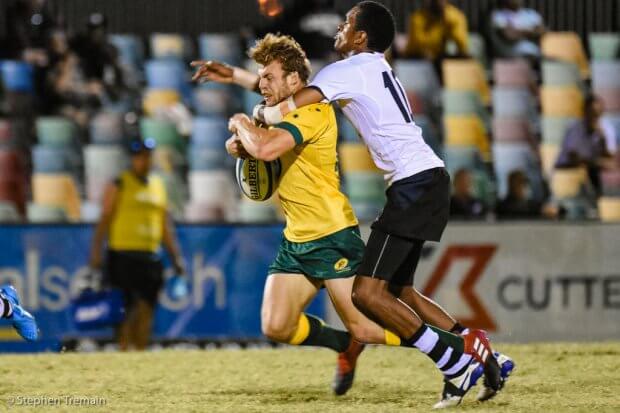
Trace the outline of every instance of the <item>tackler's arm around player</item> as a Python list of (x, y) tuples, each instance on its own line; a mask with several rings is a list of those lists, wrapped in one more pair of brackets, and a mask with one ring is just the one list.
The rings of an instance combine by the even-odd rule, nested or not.
[(279, 128), (266, 129), (254, 125), (251, 119), (247, 115), (239, 113), (233, 116), (229, 121), (229, 130), (239, 138), (243, 147), (249, 155), (257, 159), (265, 161), (272, 161), (279, 158), (283, 154), (289, 151), (295, 147), (296, 143), (295, 139), (291, 133), (285, 129)]

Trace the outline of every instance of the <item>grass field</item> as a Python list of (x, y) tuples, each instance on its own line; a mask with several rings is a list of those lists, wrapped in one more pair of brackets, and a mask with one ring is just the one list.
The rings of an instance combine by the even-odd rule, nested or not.
[[(436, 400), (441, 389), (441, 378), (427, 359), (412, 349), (369, 348), (361, 357), (356, 382), (351, 391), (341, 399), (333, 396), (329, 387), (335, 363), (335, 354), (327, 350), (301, 348), (195, 351), (167, 350), (158, 352), (22, 355), (1, 356), (0, 410), (23, 411), (62, 411), (187, 412), (427, 412)], [(504, 391), (494, 400), (481, 404), (474, 401), (475, 387), (462, 404), (460, 410), (483, 412), (507, 411), (512, 412), (620, 412), (620, 343), (600, 344), (569, 344), (505, 345), (499, 347), (516, 360), (517, 370)], [(62, 398), (59, 406), (36, 407), (8, 406), (10, 402), (23, 403), (25, 396), (85, 396), (103, 398), (106, 404), (92, 407), (68, 406)]]

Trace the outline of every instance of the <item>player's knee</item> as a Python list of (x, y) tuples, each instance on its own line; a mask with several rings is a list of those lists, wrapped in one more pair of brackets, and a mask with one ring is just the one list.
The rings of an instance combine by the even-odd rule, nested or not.
[(358, 283), (357, 279), (353, 286), (351, 295), (351, 299), (354, 305), (361, 311), (368, 310), (372, 305), (373, 296), (372, 291), (367, 285), (367, 284), (362, 282)]
[(280, 317), (263, 317), (261, 324), (262, 333), (268, 338), (273, 341), (286, 343), (294, 332), (295, 326), (293, 325), (284, 318)]

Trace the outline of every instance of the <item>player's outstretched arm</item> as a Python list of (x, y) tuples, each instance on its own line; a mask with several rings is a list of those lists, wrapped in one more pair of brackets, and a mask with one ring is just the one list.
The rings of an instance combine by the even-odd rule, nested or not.
[(263, 104), (260, 104), (255, 107), (253, 114), (254, 117), (263, 123), (270, 125), (280, 123), (287, 114), (300, 107), (320, 102), (326, 98), (322, 94), (317, 88), (311, 87), (306, 87), (299, 90), (292, 96), (275, 106), (269, 107)]
[(244, 69), (235, 66), (231, 66), (225, 63), (216, 61), (193, 61), (190, 65), (197, 69), (192, 78), (192, 81), (196, 81), (202, 83), (210, 81), (227, 84), (235, 84), (251, 91), (258, 91), (259, 76)]
[(296, 143), (295, 139), (291, 133), (285, 129), (277, 128), (267, 129), (255, 126), (248, 116), (244, 114), (235, 114), (229, 121), (229, 129), (239, 137), (244, 148), (248, 154), (257, 159), (265, 161), (271, 161), (278, 158), (295, 147)]

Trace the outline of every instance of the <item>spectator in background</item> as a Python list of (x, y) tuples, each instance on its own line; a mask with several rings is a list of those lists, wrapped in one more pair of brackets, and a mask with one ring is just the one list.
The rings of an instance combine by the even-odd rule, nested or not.
[(104, 87), (102, 83), (94, 79), (88, 80), (85, 75), (77, 55), (69, 47), (66, 34), (63, 30), (56, 30), (50, 35), (49, 50), (50, 65), (47, 76), (46, 92), (42, 95), (47, 111), (69, 117), (79, 125), (84, 127), (89, 123), (90, 113), (100, 106), (104, 97)]
[(127, 350), (132, 346), (139, 350), (145, 349), (149, 342), (155, 306), (157, 302), (159, 292), (163, 285), (163, 269), (158, 253), (161, 243), (170, 255), (177, 275), (184, 274), (184, 267), (179, 249), (175, 238), (173, 224), (167, 209), (167, 195), (163, 181), (158, 177), (150, 174), (152, 150), (155, 146), (155, 140), (148, 138), (144, 140), (135, 139), (130, 142), (131, 167), (105, 189), (102, 217), (96, 228), (92, 244), (90, 263), (91, 268), (100, 268), (102, 264), (101, 252), (104, 239), (107, 239), (106, 277), (109, 284), (122, 290), (125, 298), (126, 317), (117, 330), (120, 349)]
[(335, 60), (337, 57), (333, 52), (334, 35), (338, 31), (338, 27), (342, 20), (342, 16), (335, 11), (335, 0), (295, 0), (291, 2), (280, 2), (272, 0), (259, 0), (259, 8), (264, 15), (273, 19), (267, 26), (257, 30), (256, 37), (261, 38), (266, 34), (278, 32), (289, 35), (296, 39), (307, 53), (309, 59)]
[(540, 14), (536, 11), (532, 9), (523, 8), (521, 4), (521, 0), (498, 0), (498, 6), (493, 12), (491, 18), (491, 37), (494, 55), (500, 58), (515, 58), (520, 57), (527, 58), (531, 60), (538, 60), (541, 54), (539, 43), (541, 37), (545, 31), (544, 23)]
[(457, 47), (457, 57), (468, 56), (468, 29), (466, 17), (458, 8), (452, 5), (446, 0), (425, 0), (422, 8), (414, 12), (409, 18), (408, 41), (405, 51), (405, 57), (419, 58), (431, 60), (437, 63), (442, 58), (446, 56), (446, 46), (449, 41), (453, 41)]
[(107, 97), (113, 100), (117, 100), (126, 89), (123, 79), (122, 70), (118, 57), (118, 53), (115, 47), (107, 41), (107, 21), (104, 15), (99, 13), (94, 13), (89, 16), (86, 31), (75, 36), (70, 42), (71, 49), (73, 50), (79, 59), (80, 65), (85, 77), (88, 82), (97, 82), (103, 85)]
[(604, 105), (601, 99), (594, 95), (588, 95), (584, 102), (584, 119), (577, 122), (568, 128), (556, 163), (556, 168), (565, 168), (586, 167), (592, 183), (598, 194), (600, 191), (600, 169), (613, 169), (618, 166), (607, 148), (607, 139), (601, 124), (601, 118), (604, 112)]
[(558, 214), (558, 210), (553, 206), (543, 204), (534, 200), (530, 199), (529, 188), (529, 180), (523, 171), (519, 170), (515, 170), (510, 173), (508, 179), (508, 193), (506, 197), (498, 203), (496, 210), (497, 215), (499, 219), (532, 219), (544, 217), (549, 218), (555, 218)]
[(49, 35), (56, 25), (55, 21), (46, 0), (2, 0), (7, 1), (6, 10), (6, 37), (3, 45), (0, 49), (2, 56), (11, 59), (22, 59), (32, 64), (43, 66), (47, 63), (46, 55), (44, 51), (48, 41)]
[(483, 219), (486, 214), (486, 209), (484, 203), (472, 195), (472, 173), (467, 169), (459, 169), (454, 176), (453, 193), (451, 198), (450, 211), (450, 217), (452, 218), (468, 220), (473, 219)]

